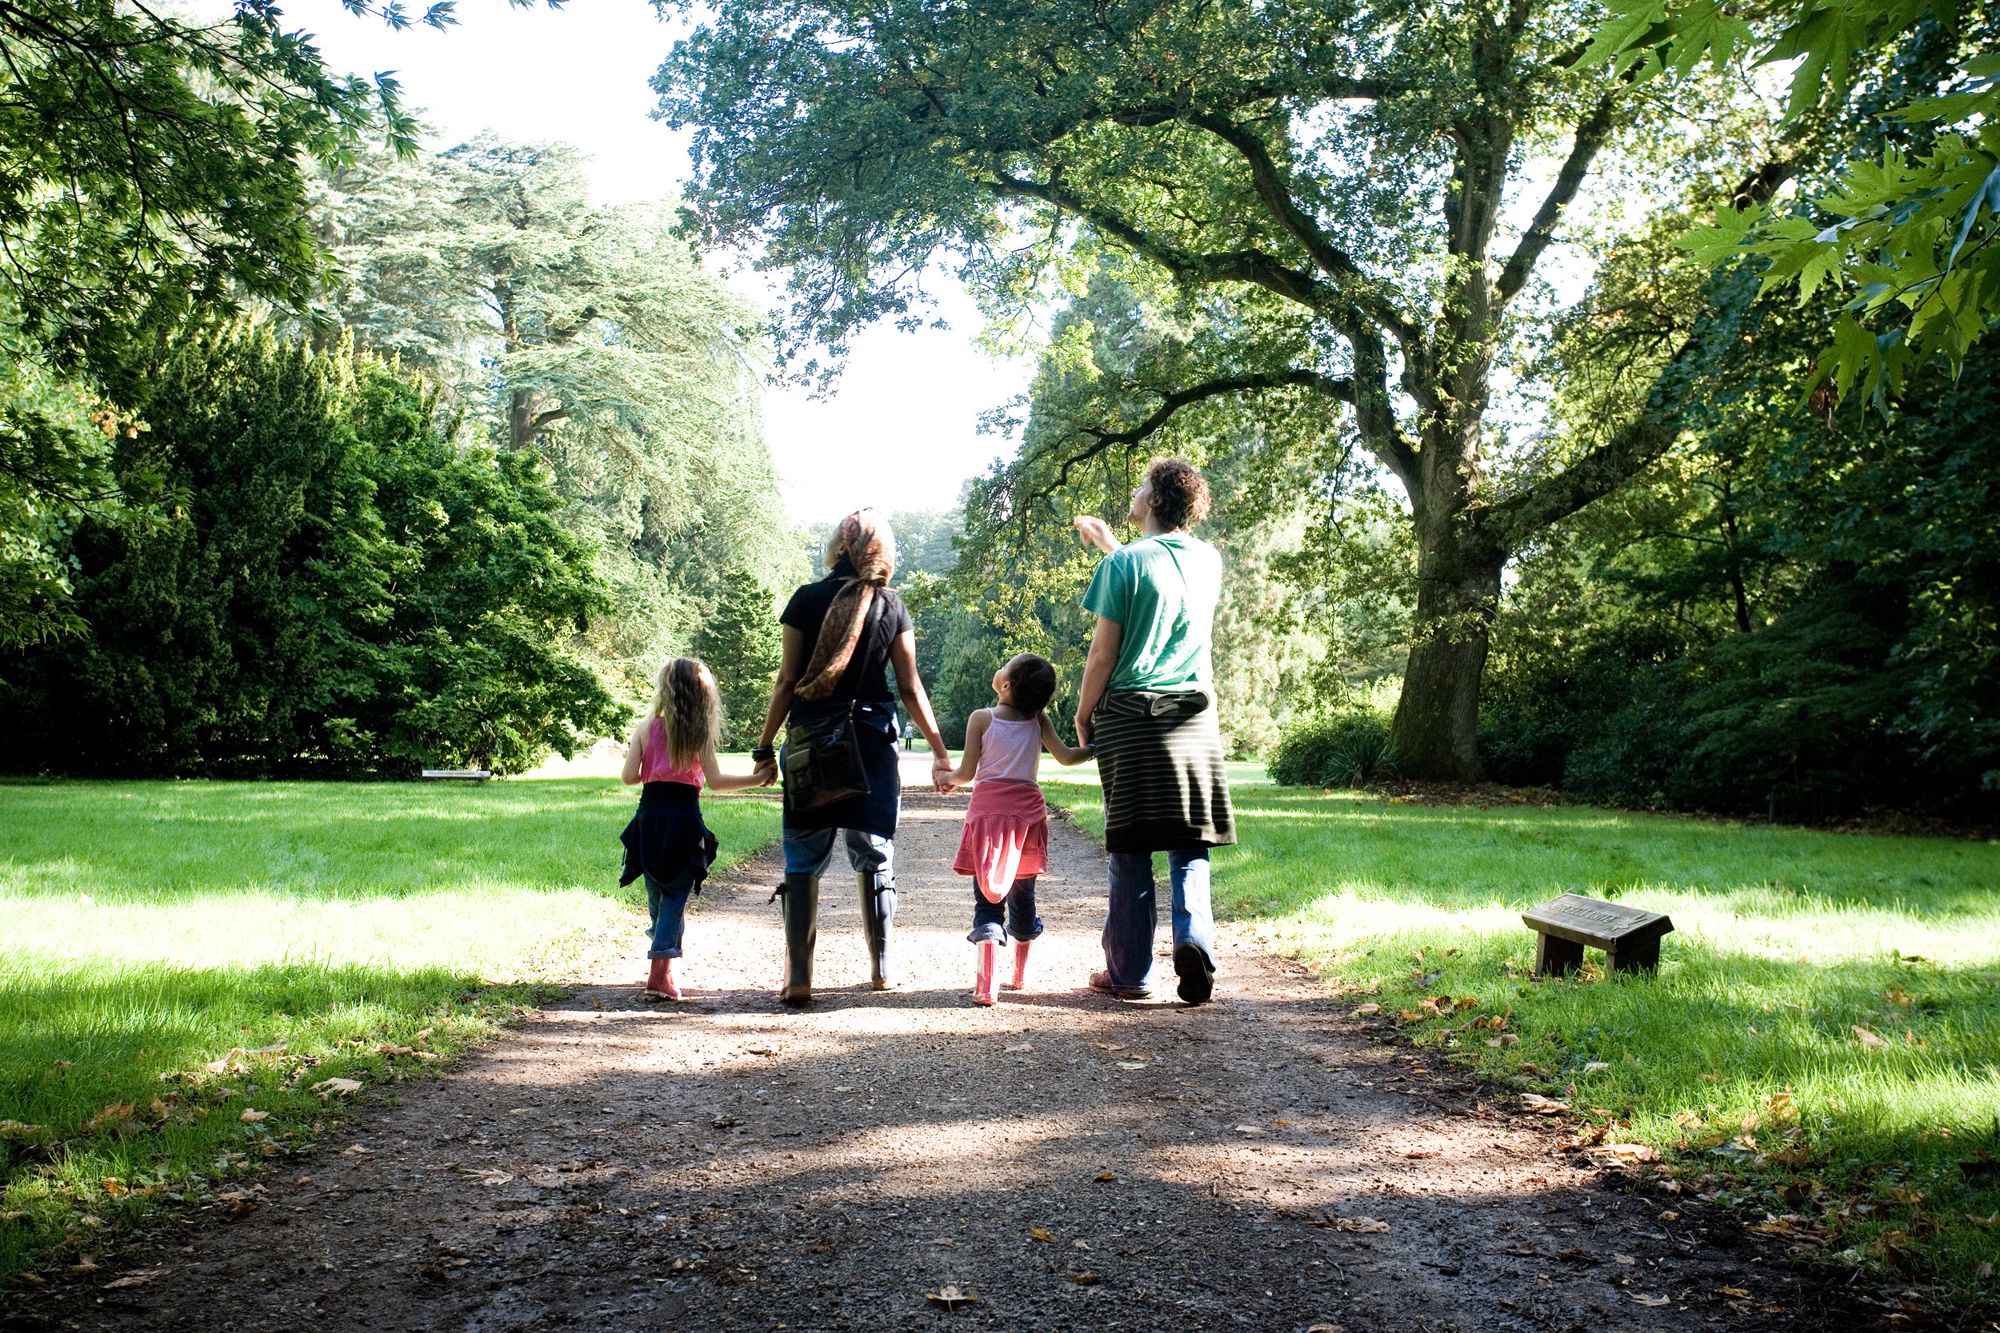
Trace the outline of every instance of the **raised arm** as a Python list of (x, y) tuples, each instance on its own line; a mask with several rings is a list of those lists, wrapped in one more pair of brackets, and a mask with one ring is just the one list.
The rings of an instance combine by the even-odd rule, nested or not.
[(1122, 544), (1113, 533), (1108, 524), (1102, 518), (1092, 515), (1081, 515), (1073, 518), (1072, 522), (1084, 542), (1097, 548), (1107, 556), (1122, 548)]
[(958, 766), (950, 775), (947, 784), (947, 789), (955, 789), (971, 782), (975, 776), (983, 745), (983, 737), (989, 726), (992, 716), (991, 709), (974, 710), (967, 720), (964, 746)]
[(949, 750), (940, 733), (916, 663), (914, 631), (904, 630), (893, 642), (890, 655), (891, 664), (897, 679), (900, 697), (909, 716), (924, 736), (933, 753), (933, 783), (941, 789), (952, 768)]
[(802, 632), (794, 626), (784, 625), (782, 636), (782, 657), (758, 748), (771, 747), (789, 712), (796, 685), (807, 663), (807, 646)]
[(1074, 766), (1094, 758), (1094, 752), (1088, 745), (1070, 746), (1061, 739), (1055, 728), (1052, 720), (1045, 711), (1041, 716), (1041, 738), (1044, 748), (1063, 766)]
[(1076, 721), (1076, 732), (1080, 746), (1088, 747), (1091, 743), (1090, 718), (1106, 691), (1115, 668), (1122, 640), (1122, 626), (1119, 622), (1100, 616), (1090, 643), (1079, 697)]

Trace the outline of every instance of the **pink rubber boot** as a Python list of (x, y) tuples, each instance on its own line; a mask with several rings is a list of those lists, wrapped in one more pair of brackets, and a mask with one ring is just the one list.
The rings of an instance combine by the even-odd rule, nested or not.
[(1031, 945), (1031, 941), (1017, 940), (1014, 945), (1014, 967), (1011, 988), (1015, 990), (1024, 990), (1026, 973)]
[(989, 940), (980, 942), (976, 945), (976, 978), (972, 997), (974, 1005), (989, 1006), (995, 1003), (995, 976), (997, 964), (998, 942)]

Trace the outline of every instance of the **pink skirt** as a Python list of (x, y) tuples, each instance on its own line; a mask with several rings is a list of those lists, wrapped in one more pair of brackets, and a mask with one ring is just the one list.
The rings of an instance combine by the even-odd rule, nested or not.
[(988, 779), (976, 785), (967, 811), (961, 842), (954, 864), (956, 873), (973, 875), (977, 884), (1002, 892), (1019, 877), (1044, 873), (1047, 867), (1048, 832), (1046, 806), (1037, 783)]

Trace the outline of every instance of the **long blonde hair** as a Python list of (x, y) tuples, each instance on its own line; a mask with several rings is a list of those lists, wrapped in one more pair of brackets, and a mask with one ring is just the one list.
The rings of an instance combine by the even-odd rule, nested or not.
[(656, 694), (649, 716), (663, 720), (670, 761), (678, 769), (699, 763), (706, 750), (715, 743), (723, 730), (719, 694), (711, 680), (703, 680), (704, 663), (693, 657), (679, 657), (669, 662), (659, 673)]

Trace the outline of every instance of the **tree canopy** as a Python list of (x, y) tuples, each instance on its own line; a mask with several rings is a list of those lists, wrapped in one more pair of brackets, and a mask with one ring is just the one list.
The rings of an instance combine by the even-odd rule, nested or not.
[[(1416, 622), (1395, 739), (1407, 770), (1435, 776), (1476, 775), (1477, 685), (1505, 559), (1535, 533), (1616, 487), (1670, 445), (1672, 436), (1642, 403), (1585, 450), (1509, 447), (1494, 403), (1508, 396), (1508, 350), (1547, 314), (1537, 272), (1607, 144), (1660, 125), (1672, 109), (1616, 72), (1582, 67), (1584, 7), (1558, 3), (1371, 4), (1345, 0), (1283, 6), (1178, 1), (1050, 7), (1009, 0), (918, 10), (752, 1), (710, 17), (676, 48), (657, 79), (669, 121), (696, 127), (693, 215), (706, 242), (760, 248), (791, 275), (784, 347), (796, 357), (821, 344), (837, 353), (854, 328), (879, 317), (912, 318), (924, 266), (951, 258), (1001, 307), (1109, 264), (1156, 296), (1174, 328), (1118, 373), (1091, 376), (1091, 392), (1028, 449), (1053, 455), (1065, 480), (1076, 463), (1150, 441), (1192, 409), (1253, 401), (1271, 439), (1324, 458), (1318, 439), (1345, 432), (1402, 490), (1416, 544)], [(1691, 376), (1708, 342), (1678, 347), (1660, 374)]]

